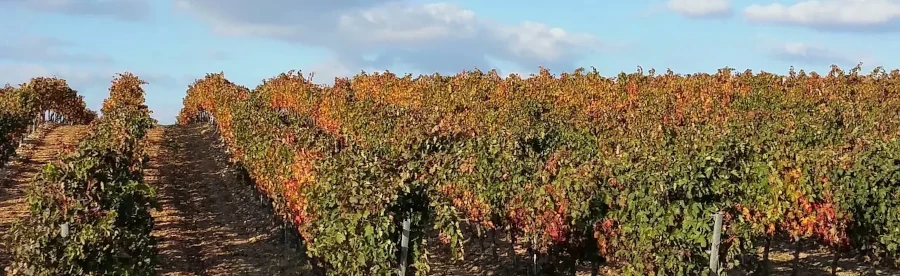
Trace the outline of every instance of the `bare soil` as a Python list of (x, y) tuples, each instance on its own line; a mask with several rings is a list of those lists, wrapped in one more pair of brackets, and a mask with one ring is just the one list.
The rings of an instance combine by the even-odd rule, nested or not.
[(160, 126), (149, 132), (147, 149), (150, 155), (150, 167), (145, 173), (145, 180), (157, 189), (157, 196), (162, 208), (153, 213), (156, 224), (152, 234), (158, 239), (160, 266), (158, 270), (160, 275), (308, 275), (309, 267), (298, 252), (281, 241), (281, 231), (272, 222), (272, 213), (258, 203), (254, 188), (244, 182), (236, 168), (230, 166), (227, 155), (206, 126)]
[[(530, 275), (534, 264), (533, 255), (526, 252), (526, 244), (518, 241), (512, 248), (505, 232), (497, 232), (496, 240), (489, 231), (480, 238), (473, 238), (466, 242), (464, 260), (452, 260), (449, 248), (440, 244), (435, 237), (428, 240), (428, 247), (431, 275)], [(810, 243), (802, 243), (799, 255), (796, 275), (804, 276), (823, 275), (831, 275), (835, 254), (830, 248), (818, 246)], [(886, 265), (872, 266), (871, 262), (855, 253), (851, 254), (846, 253), (838, 257), (835, 276), (887, 275), (900, 275), (900, 270)], [(786, 240), (775, 239), (770, 250), (768, 266), (771, 272), (769, 275), (784, 276), (793, 275), (795, 245)], [(614, 263), (609, 266), (599, 266), (596, 275), (622, 275)], [(581, 263), (576, 265), (575, 275), (580, 276), (592, 275), (591, 264)], [(733, 269), (728, 271), (727, 275), (751, 275), (749, 270)], [(756, 260), (762, 261), (763, 248), (759, 247)], [(539, 267), (546, 255), (537, 254)], [(467, 236), (474, 237), (476, 232), (470, 232)]]
[[(832, 266), (835, 256), (835, 252), (829, 248), (807, 243), (801, 243), (801, 249), (799, 255), (798, 268), (798, 275), (832, 275)], [(900, 273), (897, 269), (886, 266), (876, 266), (874, 270), (871, 263), (856, 254), (838, 254), (838, 258), (835, 275), (842, 276), (873, 275), (900, 275)], [(769, 266), (773, 275), (792, 275), (794, 259), (794, 250), (796, 245), (784, 240), (776, 240), (772, 242), (772, 246), (769, 258)], [(763, 249), (761, 247), (758, 252), (758, 256), (762, 256)], [(743, 275), (739, 273), (734, 275)]]

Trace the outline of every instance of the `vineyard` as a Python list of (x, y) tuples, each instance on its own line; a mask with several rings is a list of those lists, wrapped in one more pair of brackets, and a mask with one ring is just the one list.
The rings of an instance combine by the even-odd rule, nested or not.
[[(101, 117), (94, 120), (95, 114), (86, 110), (80, 98), (55, 98), (65, 107), (79, 106), (81, 108), (54, 110), (73, 122), (90, 123), (90, 135), (75, 150), (57, 161), (46, 165), (35, 179), (27, 200), (31, 213), (9, 230), (13, 262), (5, 271), (10, 275), (92, 275), (153, 274), (154, 246), (150, 234), (153, 224), (148, 212), (153, 202), (153, 188), (143, 184), (142, 173), (145, 157), (140, 146), (143, 135), (155, 124), (143, 102), (144, 92), (141, 88), (143, 81), (130, 74), (123, 74), (113, 81), (109, 98), (104, 102)], [(63, 95), (75, 95), (72, 89), (58, 89), (66, 84), (56, 80), (56, 89), (71, 92)], [(35, 85), (34, 90), (38, 95), (47, 88)], [(70, 114), (91, 114), (84, 117), (65, 116)], [(33, 87), (26, 85), (21, 88), (26, 90)]]
[[(857, 259), (872, 271), (900, 264), (900, 70), (845, 71), (835, 67), (825, 75), (792, 70), (786, 75), (722, 69), (715, 74), (658, 74), (653, 70), (607, 77), (582, 69), (553, 76), (546, 68), (531, 77), (476, 71), (453, 75), (398, 76), (389, 72), (359, 75), (323, 86), (295, 71), (280, 74), (251, 89), (230, 82), (222, 73), (209, 74), (189, 85), (177, 126), (157, 126), (144, 102), (143, 81), (130, 73), (115, 77), (99, 117), (60, 79), (37, 78), (19, 87), (6, 86), (0, 95), (0, 162), (8, 162), (42, 113), (52, 114), (56, 122), (90, 125), (90, 133), (76, 149), (42, 168), (28, 196), (29, 215), (10, 230), (12, 261), (6, 271), (11, 275), (148, 275), (191, 267), (172, 255), (212, 255), (273, 254), (280, 245), (299, 250), (285, 256), (215, 262), (201, 258), (202, 274), (251, 273), (252, 263), (268, 266), (252, 274), (392, 275), (404, 264), (408, 275), (440, 275), (446, 267), (445, 252), (458, 265), (478, 249), (494, 263), (513, 262), (504, 269), (508, 274), (573, 275), (584, 271), (620, 275), (737, 275), (772, 273), (769, 254), (787, 242), (797, 272), (800, 253), (811, 244), (826, 249), (832, 259), (824, 266), (835, 275), (839, 259)], [(220, 229), (240, 229), (242, 240), (265, 228), (262, 216), (274, 216), (287, 242), (237, 253)], [(710, 253), (714, 213), (723, 215), (719, 251)], [(221, 142), (227, 161), (214, 155), (183, 153), (192, 149), (212, 150)], [(212, 128), (212, 139), (198, 138), (197, 128)], [(233, 168), (235, 177), (203, 172)], [(270, 211), (245, 211), (258, 200)], [(147, 148), (167, 148), (151, 161)], [(248, 193), (226, 182), (230, 179), (254, 192)], [(710, 260), (719, 260), (718, 271), (710, 272)], [(213, 244), (213, 249), (178, 244)], [(216, 218), (188, 217), (191, 211)], [(290, 269), (309, 265), (311, 270)]]
[(39, 118), (47, 117), (47, 114), (51, 114), (52, 120), (74, 124), (83, 124), (91, 122), (97, 114), (87, 109), (82, 96), (77, 95), (77, 91), (70, 89), (64, 79), (52, 78), (45, 78), (41, 77), (33, 79), (29, 82), (16, 87), (8, 85), (0, 89), (0, 138), (0, 169), (8, 162), (24, 137), (31, 133)]
[(211, 74), (189, 86), (179, 124), (213, 120), (229, 150), (302, 239), (308, 254), (330, 274), (383, 275), (397, 267), (401, 220), (412, 220), (409, 261), (418, 275), (428, 275), (427, 231), (437, 230), (438, 242), (449, 245), (458, 257), (464, 253), (463, 242), (475, 236), (502, 231), (514, 242), (525, 243), (530, 254), (541, 254), (543, 273), (570, 273), (576, 262), (605, 263), (619, 267), (622, 274), (703, 275), (709, 261), (708, 239), (713, 229), (709, 217), (716, 212), (724, 212), (724, 230), (719, 255), (726, 264), (719, 273), (731, 268), (760, 269), (748, 254), (782, 236), (794, 241), (813, 241), (832, 248), (835, 254), (868, 254), (875, 263), (897, 261), (900, 169), (900, 96), (900, 71), (886, 72), (880, 68), (865, 76), (857, 67), (847, 73), (835, 67), (826, 75), (793, 71), (787, 76), (722, 69), (716, 74), (632, 73), (609, 78), (581, 70), (554, 76), (546, 70), (526, 80), (514, 75), (504, 78), (493, 72), (466, 72), (453, 76), (397, 76), (391, 73), (359, 75), (351, 79), (336, 79), (333, 87), (316, 86), (300, 74), (289, 72), (267, 80), (253, 90), (233, 84), (221, 74)]

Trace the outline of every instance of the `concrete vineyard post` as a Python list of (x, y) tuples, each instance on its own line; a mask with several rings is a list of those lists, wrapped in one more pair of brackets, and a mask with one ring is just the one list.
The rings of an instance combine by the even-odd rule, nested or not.
[(722, 228), (723, 213), (720, 211), (714, 214), (714, 225), (712, 237), (710, 247), (710, 264), (709, 262), (710, 275), (717, 275), (719, 266), (718, 254)]
[(410, 226), (411, 223), (410, 218), (406, 218), (403, 222), (403, 228), (401, 240), (401, 256), (399, 272), (399, 276), (406, 276), (408, 249)]
[(64, 223), (60, 225), (60, 235), (64, 238), (68, 237), (69, 233), (69, 227), (68, 223)]

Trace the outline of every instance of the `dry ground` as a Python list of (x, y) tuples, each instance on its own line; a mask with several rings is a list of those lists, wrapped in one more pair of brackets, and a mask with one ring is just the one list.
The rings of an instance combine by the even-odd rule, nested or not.
[(153, 214), (156, 224), (152, 234), (159, 240), (160, 264), (158, 271), (162, 275), (306, 275), (308, 267), (298, 253), (281, 242), (281, 232), (273, 225), (270, 212), (258, 204), (252, 187), (242, 181), (236, 170), (228, 166), (228, 158), (205, 126), (162, 126), (152, 130), (148, 136), (148, 151), (151, 157), (150, 166), (144, 178), (157, 189), (157, 196), (162, 208)]

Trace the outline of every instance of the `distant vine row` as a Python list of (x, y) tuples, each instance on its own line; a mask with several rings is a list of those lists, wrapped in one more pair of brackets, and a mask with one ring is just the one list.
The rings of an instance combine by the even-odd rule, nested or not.
[(156, 252), (155, 241), (150, 232), (154, 224), (149, 211), (156, 206), (153, 188), (144, 183), (143, 170), (148, 159), (143, 150), (143, 136), (156, 124), (144, 102), (143, 81), (129, 73), (119, 74), (113, 81), (109, 97), (103, 102), (102, 117), (91, 122), (89, 135), (75, 150), (56, 162), (46, 165), (35, 180), (28, 196), (30, 214), (11, 229), (14, 263), (7, 269), (8, 275), (155, 275)]
[(37, 122), (39, 117), (45, 113), (51, 112), (60, 117), (60, 122), (76, 124), (87, 124), (96, 118), (97, 114), (87, 108), (82, 96), (68, 86), (65, 79), (38, 77), (32, 79), (27, 83), (15, 87), (7, 85), (0, 89), (0, 139), (0, 169), (4, 166), (14, 154), (22, 139)]

